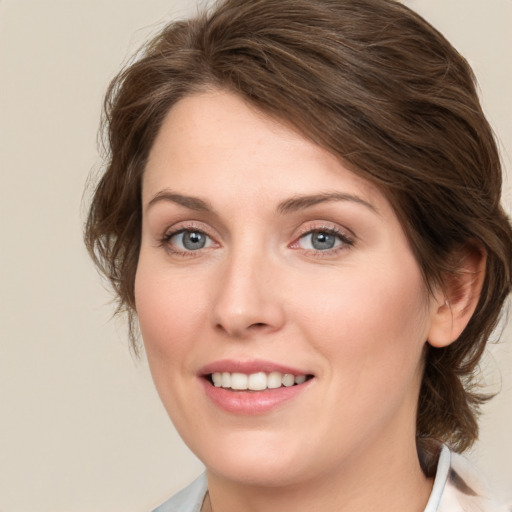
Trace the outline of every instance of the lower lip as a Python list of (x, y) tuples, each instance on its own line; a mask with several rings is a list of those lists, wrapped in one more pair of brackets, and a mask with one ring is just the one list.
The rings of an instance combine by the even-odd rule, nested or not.
[(217, 406), (225, 411), (233, 414), (246, 415), (254, 415), (263, 414), (269, 412), (299, 395), (306, 390), (313, 379), (308, 380), (301, 384), (288, 387), (283, 387), (261, 391), (236, 391), (214, 386), (206, 379), (202, 378), (203, 387), (208, 398)]

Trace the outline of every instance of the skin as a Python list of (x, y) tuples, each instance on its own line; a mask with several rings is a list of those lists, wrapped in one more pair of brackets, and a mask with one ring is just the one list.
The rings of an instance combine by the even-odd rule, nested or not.
[[(220, 91), (211, 91), (184, 98), (171, 109), (152, 148), (143, 181), (143, 216), (142, 241), (135, 286), (136, 306), (152, 376), (163, 403), (182, 438), (207, 467), (212, 510), (226, 512), (285, 510), (362, 511), (423, 511), (433, 484), (421, 473), (415, 447), (415, 417), (422, 372), (424, 345), (432, 332), (449, 342), (445, 298), (428, 295), (418, 266), (399, 221), (383, 193), (345, 168), (338, 159), (287, 127), (257, 112), (235, 95)], [(264, 414), (242, 415), (222, 411), (206, 396), (200, 370), (204, 365), (223, 359), (242, 361), (261, 359), (300, 369), (315, 377), (292, 399)], [(181, 235), (165, 236), (185, 228), (208, 235), (204, 249), (185, 250)], [(311, 243), (311, 230), (341, 232), (333, 250), (317, 250)], [(295, 208), (282, 208), (292, 198), (329, 193), (342, 196), (310, 205), (295, 203)], [(178, 199), (170, 193), (200, 199), (204, 204)]]

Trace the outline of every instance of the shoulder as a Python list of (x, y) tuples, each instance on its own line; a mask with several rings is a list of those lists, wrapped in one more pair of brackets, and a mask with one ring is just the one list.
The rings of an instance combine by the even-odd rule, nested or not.
[(173, 496), (163, 504), (156, 508), (153, 512), (200, 512), (201, 508), (207, 489), (207, 482), (206, 473), (203, 473), (188, 486)]

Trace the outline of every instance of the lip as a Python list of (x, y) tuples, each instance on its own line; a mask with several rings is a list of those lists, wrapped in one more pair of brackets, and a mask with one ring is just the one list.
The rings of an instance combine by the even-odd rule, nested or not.
[(232, 373), (236, 372), (248, 374), (259, 372), (263, 372), (268, 373), (276, 371), (284, 374), (285, 373), (296, 375), (312, 374), (310, 372), (265, 360), (261, 360), (239, 361), (226, 359), (213, 362), (201, 368), (198, 373), (202, 377), (217, 372), (228, 372)]
[(268, 361), (259, 360), (245, 361), (222, 360), (208, 364), (201, 369), (198, 376), (208, 399), (217, 407), (229, 413), (248, 416), (268, 413), (278, 408), (291, 400), (300, 396), (307, 390), (314, 379), (309, 379), (301, 384), (273, 389), (268, 389), (261, 391), (234, 391), (214, 386), (207, 377), (214, 372), (236, 372), (248, 374), (259, 372), (269, 373), (274, 371), (296, 375), (311, 375), (310, 372)]

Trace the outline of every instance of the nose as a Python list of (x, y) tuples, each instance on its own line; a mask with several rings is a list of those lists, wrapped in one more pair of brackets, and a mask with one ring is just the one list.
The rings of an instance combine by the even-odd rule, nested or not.
[(217, 288), (213, 302), (213, 308), (212, 321), (215, 329), (233, 338), (244, 339), (278, 331), (285, 324), (285, 313), (281, 290), (279, 284), (279, 270), (260, 252), (247, 250), (242, 254), (232, 254), (222, 270), (218, 275)]

